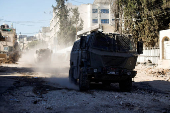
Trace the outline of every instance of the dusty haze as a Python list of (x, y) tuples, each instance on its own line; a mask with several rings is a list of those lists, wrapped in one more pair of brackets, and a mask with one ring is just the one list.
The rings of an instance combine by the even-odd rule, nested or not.
[[(68, 78), (69, 74), (69, 58), (68, 54), (67, 57), (66, 59), (66, 54), (62, 53), (52, 53), (51, 60), (49, 59), (44, 59), (48, 61), (38, 62), (36, 64), (35, 59), (36, 50), (40, 49), (44, 49), (48, 47), (45, 47), (40, 46), (26, 51), (24, 52), (23, 53), (18, 63), (21, 65), (19, 66), (28, 67), (32, 67), (34, 71), (35, 72), (40, 73), (42, 74), (38, 74), (39, 76), (37, 77), (47, 77), (51, 79), (47, 79), (51, 82), (60, 85), (62, 87), (66, 87), (70, 89), (78, 89), (78, 87), (73, 84), (70, 83)], [(71, 53), (67, 53), (69, 54)]]

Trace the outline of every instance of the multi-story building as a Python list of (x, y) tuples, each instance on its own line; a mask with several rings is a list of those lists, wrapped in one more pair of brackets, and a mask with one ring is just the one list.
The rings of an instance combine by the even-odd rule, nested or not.
[(93, 4), (83, 4), (79, 6), (80, 17), (82, 18), (84, 22), (84, 26), (83, 30), (78, 32), (77, 35), (80, 35), (85, 34), (98, 29), (102, 29), (104, 31), (102, 32), (107, 32), (111, 33), (115, 31), (115, 17), (113, 13), (112, 13), (110, 1), (106, 0), (95, 0)]
[(18, 36), (17, 34), (17, 41), (21, 50), (23, 50), (24, 49), (27, 37), (27, 35), (23, 35), (19, 34)]
[[(80, 17), (83, 21), (83, 29), (82, 31), (78, 31), (77, 34), (78, 36), (81, 35), (89, 33), (92, 31), (96, 30), (101, 29), (105, 32), (107, 32), (111, 33), (115, 31), (115, 17), (111, 10), (112, 6), (111, 8), (110, 2), (111, 0), (94, 0), (94, 3), (92, 4), (83, 4), (79, 6), (71, 5), (73, 4), (69, 3), (66, 4), (68, 9), (70, 8), (74, 8), (78, 7), (79, 13), (80, 13)], [(57, 12), (53, 12), (53, 17), (50, 22), (50, 38), (49, 42), (50, 42), (52, 48), (57, 48), (57, 33), (59, 30), (59, 26), (58, 19), (56, 13)]]
[(50, 27), (42, 27), (42, 29), (39, 33), (35, 35), (35, 37), (37, 40), (44, 41), (48, 42), (50, 38)]
[(5, 24), (3, 25), (1, 25), (0, 32), (0, 52), (2, 53), (7, 52), (11, 52), (12, 51), (17, 38), (16, 31), (17, 30), (12, 27), (10, 29), (9, 25)]
[(27, 44), (33, 41), (37, 40), (35, 36), (31, 36), (23, 35), (19, 34), (17, 37), (17, 41), (21, 50), (23, 50), (27, 48)]
[(24, 42), (24, 39), (27, 38), (27, 35), (23, 35), (19, 34), (17, 37), (17, 42), (20, 43)]
[(41, 31), (42, 36), (42, 40), (46, 41), (47, 43), (49, 41), (50, 35), (50, 27), (42, 27), (42, 33)]

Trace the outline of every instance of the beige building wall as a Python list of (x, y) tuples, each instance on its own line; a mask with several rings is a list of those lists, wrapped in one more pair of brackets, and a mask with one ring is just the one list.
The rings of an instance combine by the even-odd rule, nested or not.
[[(8, 46), (13, 47), (14, 46), (16, 39), (16, 29), (10, 28), (8, 28), (12, 30), (10, 31), (3, 31), (1, 28), (0, 31), (3, 37), (4, 36), (5, 37), (5, 41), (0, 41), (0, 51), (7, 51), (3, 49), (5, 48), (3, 47), (10, 47)], [(6, 28), (5, 27), (5, 29), (6, 29)]]

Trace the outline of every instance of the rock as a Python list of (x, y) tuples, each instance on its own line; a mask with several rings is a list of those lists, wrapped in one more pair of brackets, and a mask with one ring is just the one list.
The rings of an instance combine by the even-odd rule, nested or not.
[(32, 103), (37, 104), (38, 101), (37, 100)]
[(134, 110), (134, 111), (138, 111), (140, 108), (139, 107), (135, 107)]
[(124, 103), (121, 101), (120, 104), (121, 105)]
[(54, 108), (50, 107), (46, 107), (46, 109), (52, 110)]

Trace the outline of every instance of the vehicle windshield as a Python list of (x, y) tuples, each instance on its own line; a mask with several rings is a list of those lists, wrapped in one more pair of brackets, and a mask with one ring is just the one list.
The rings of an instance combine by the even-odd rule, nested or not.
[(112, 50), (112, 44), (113, 46), (111, 38), (106, 36), (103, 34), (96, 34), (93, 45), (93, 47), (99, 49), (104, 50), (108, 50), (108, 51)]

